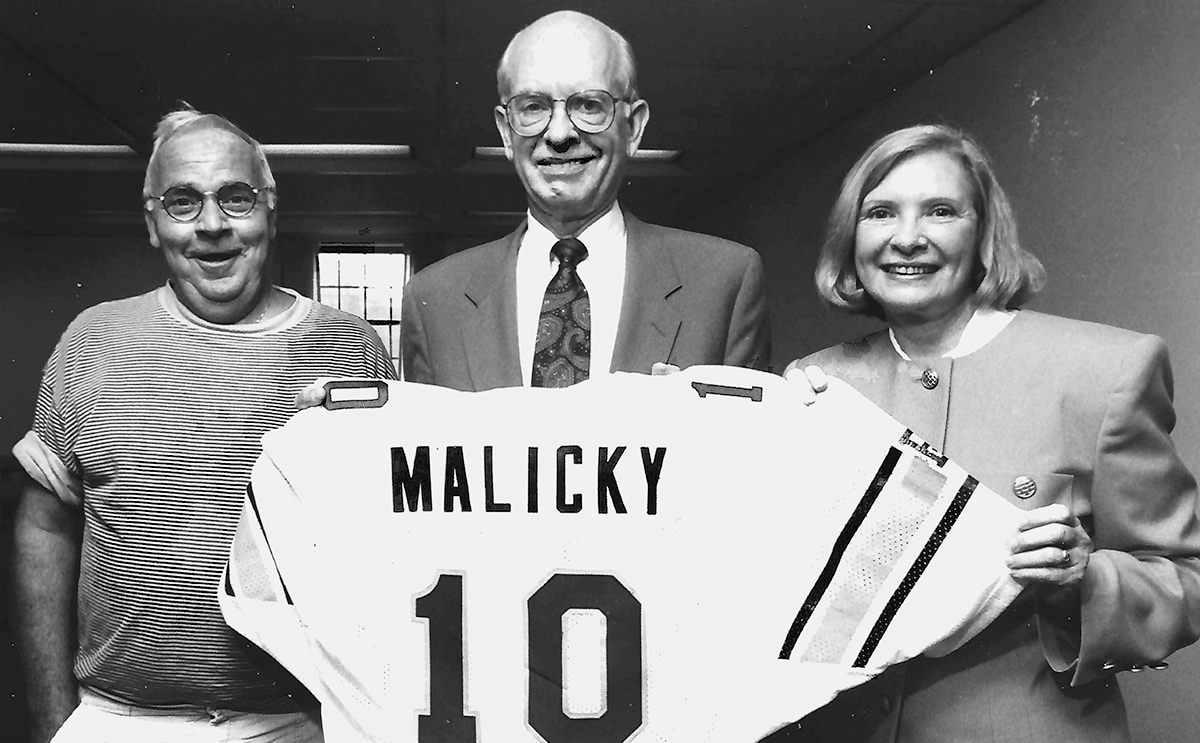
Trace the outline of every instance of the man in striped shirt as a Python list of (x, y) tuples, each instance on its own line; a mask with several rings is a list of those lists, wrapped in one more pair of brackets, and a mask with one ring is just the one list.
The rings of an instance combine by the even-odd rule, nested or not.
[(65, 480), (29, 484), (17, 515), (15, 554), (21, 647), (29, 683), (34, 741), (312, 741), (322, 740), (315, 701), (293, 677), (225, 625), (214, 597), (262, 434), (289, 419), (297, 390), (318, 376), (392, 377), (389, 355), (367, 323), (270, 284), (266, 268), (275, 226), (275, 182), (260, 145), (223, 117), (187, 110), (167, 114), (159, 124), (143, 192), (150, 243), (163, 253), (173, 277), (165, 285), (142, 295), (89, 308), (71, 323), (46, 364), (23, 462), (39, 459), (69, 473)]

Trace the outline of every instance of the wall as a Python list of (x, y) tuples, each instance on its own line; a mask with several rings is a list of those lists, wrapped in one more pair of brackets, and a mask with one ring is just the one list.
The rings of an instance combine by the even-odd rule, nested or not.
[[(801, 148), (773, 170), (725, 192), (721, 202), (702, 209), (688, 226), (753, 244), (764, 255), (774, 328), (776, 365), (862, 332), (872, 324), (834, 314), (822, 308), (812, 288), (812, 274), (823, 222), (845, 172), (871, 140), (893, 128), (923, 122), (949, 122), (973, 132), (993, 155), (1001, 180), (1015, 203), (1024, 245), (1042, 258), (1051, 280), (1033, 308), (1160, 334), (1171, 348), (1179, 422), (1174, 440), (1194, 473), (1200, 468), (1200, 207), (1200, 5), (1189, 0), (1048, 0), (983, 42), (821, 139)], [(1200, 725), (1200, 706), (1193, 701), (1200, 684), (1200, 650), (1192, 647), (1173, 656), (1170, 671), (1121, 674), (1137, 741), (1194, 740)]]
[(0, 321), (4, 330), (2, 383), (0, 387), (0, 453), (5, 454), (29, 427), (41, 369), (62, 332), (74, 316), (87, 307), (100, 302), (143, 292), (165, 281), (166, 269), (161, 256), (149, 246), (144, 227), (137, 231), (136, 226), (123, 235), (112, 234), (96, 237), (67, 237), (0, 235), (0, 255), (4, 255), (5, 269), (0, 276), (0, 297), (4, 303)]

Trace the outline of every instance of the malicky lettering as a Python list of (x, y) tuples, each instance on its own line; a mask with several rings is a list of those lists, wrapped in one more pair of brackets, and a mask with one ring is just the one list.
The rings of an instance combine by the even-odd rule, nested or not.
[[(553, 450), (555, 480), (554, 509), (563, 514), (583, 512), (589, 501), (598, 514), (625, 514), (629, 512), (617, 475), (617, 466), (629, 447), (596, 447), (595, 457), (584, 463), (584, 448), (577, 445), (562, 445)], [(495, 482), (495, 446), (487, 445), (478, 447), (445, 446), (445, 465), (441, 474), (441, 512), (470, 512), (474, 510), (473, 495), (477, 498), (482, 485), (484, 513), (511, 513), (515, 504), (497, 500)], [(431, 446), (422, 445), (414, 447), (392, 447), (390, 451), (393, 507), (395, 513), (430, 512), (434, 510), (434, 473), (431, 466)], [(645, 487), (645, 515), (658, 514), (658, 488), (668, 448), (642, 446), (639, 450)], [(541, 447), (529, 446), (525, 454), (526, 473), (524, 513), (537, 513), (542, 506), (539, 490)], [(595, 498), (586, 498), (581, 492), (567, 492), (568, 470), (574, 468), (594, 468)], [(472, 482), (468, 475), (468, 454), (481, 464)], [(627, 492), (634, 489), (628, 481), (631, 469), (623, 469)]]

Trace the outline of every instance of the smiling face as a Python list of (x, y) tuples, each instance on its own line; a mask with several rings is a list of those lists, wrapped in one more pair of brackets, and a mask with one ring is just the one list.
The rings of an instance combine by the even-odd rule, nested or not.
[[(528, 202), (533, 215), (559, 237), (574, 235), (607, 211), (617, 197), (626, 160), (637, 150), (649, 113), (646, 101), (617, 102), (615, 119), (607, 131), (591, 134), (577, 130), (567, 116), (564, 103), (556, 103), (547, 129), (538, 136), (518, 136), (508, 125), (503, 105), (495, 109), (495, 121), (507, 152), (527, 193)], [(508, 52), (508, 90), (502, 92), (504, 99), (522, 93), (539, 93), (562, 100), (581, 90), (606, 90), (618, 99), (624, 95), (626, 85), (615, 43), (600, 24), (576, 15), (557, 15), (525, 29)]]
[[(250, 214), (236, 219), (221, 212), (213, 196), (205, 198), (200, 215), (192, 222), (178, 222), (166, 213), (157, 199), (148, 200), (146, 219), (151, 245), (162, 250), (173, 276), (172, 285), (180, 301), (197, 316), (214, 323), (229, 324), (244, 320), (269, 297), (266, 264), (274, 231), (274, 215), (264, 191)], [(188, 186), (202, 192), (215, 191), (228, 184), (240, 182), (257, 187), (264, 185), (253, 147), (232, 133), (218, 128), (200, 128), (175, 135), (162, 146), (155, 161), (154, 194), (161, 194), (170, 187)]]
[(956, 158), (944, 152), (934, 151), (911, 156), (897, 164), (875, 188), (863, 197), (855, 237), (855, 269), (864, 289), (882, 308), (885, 317), (893, 327), (963, 316), (971, 309), (978, 263), (978, 217), (971, 180)]

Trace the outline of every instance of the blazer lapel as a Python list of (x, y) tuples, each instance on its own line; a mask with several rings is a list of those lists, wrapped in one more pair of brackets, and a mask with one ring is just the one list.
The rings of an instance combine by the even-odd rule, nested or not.
[(645, 224), (629, 213), (624, 212), (627, 237), (626, 275), (616, 341), (610, 370), (649, 373), (655, 361), (673, 363), (672, 352), (681, 327), (682, 317), (672, 302), (672, 297), (683, 290), (683, 284), (669, 250), (654, 227)]
[(522, 386), (522, 379), (516, 322), (516, 257), (525, 228), (524, 222), (508, 238), (494, 271), (478, 272), (466, 293), (466, 299), (476, 308), (463, 324), (463, 337), (464, 351), (473, 390), (478, 391), (503, 387)]

